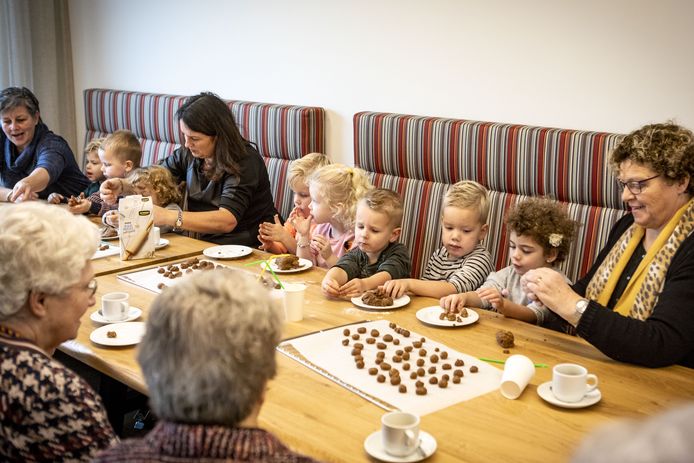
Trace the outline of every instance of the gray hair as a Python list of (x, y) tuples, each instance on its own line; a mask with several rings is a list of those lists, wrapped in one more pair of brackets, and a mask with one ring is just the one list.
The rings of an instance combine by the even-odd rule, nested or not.
[(248, 417), (261, 398), (266, 384), (276, 373), (275, 348), (281, 337), (282, 321), (279, 310), (267, 291), (251, 275), (241, 271), (226, 269), (195, 273), (186, 277), (174, 286), (168, 288), (153, 302), (146, 325), (146, 333), (140, 345), (137, 356), (149, 390), (150, 406), (159, 418), (179, 422), (233, 426)]
[(87, 262), (94, 254), (100, 241), (98, 228), (83, 216), (75, 216), (62, 207), (34, 202), (0, 206), (0, 286), (2, 290), (0, 297), (0, 321), (16, 315), (26, 303), (29, 292), (33, 290), (51, 294), (60, 294), (79, 281), (83, 270)]

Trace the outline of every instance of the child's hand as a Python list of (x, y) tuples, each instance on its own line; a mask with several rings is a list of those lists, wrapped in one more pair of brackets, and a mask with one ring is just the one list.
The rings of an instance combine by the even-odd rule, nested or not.
[(362, 279), (358, 278), (354, 278), (346, 283), (341, 287), (339, 289), (340, 296), (347, 299), (353, 297), (359, 296), (367, 290)]
[(321, 286), (322, 291), (326, 296), (334, 298), (340, 298), (341, 294), (340, 293), (340, 287), (337, 282), (337, 281), (332, 278), (328, 278), (327, 275), (323, 280)]
[(261, 243), (259, 247), (258, 245), (258, 249), (265, 251), (267, 251), (269, 250), (272, 243), (269, 241), (264, 240), (262, 236), (259, 234), (258, 236), (257, 234), (257, 238)]
[(399, 279), (395, 280), (389, 280), (384, 283), (380, 288), (388, 295), (394, 299), (400, 298), (402, 296), (409, 290), (409, 279)]
[(328, 239), (328, 238), (323, 235), (314, 235), (311, 240), (310, 247), (312, 252), (316, 255), (320, 255), (324, 260), (328, 260), (333, 254), (332, 248)]
[(58, 204), (62, 202), (63, 202), (64, 198), (63, 196), (57, 193), (52, 193), (47, 197), (47, 202), (51, 204)]
[(280, 222), (278, 215), (274, 215), (274, 223), (264, 222), (259, 225), (259, 233), (262, 238), (261, 241), (272, 242), (270, 241), (284, 242), (293, 238)]
[(487, 287), (489, 288), (485, 288), (479, 289), (476, 292), (480, 298), (484, 301), (488, 302), (497, 312), (503, 313), (504, 300), (505, 301), (503, 292), (506, 292), (506, 296), (509, 292), (505, 290), (500, 292), (495, 288)]
[(464, 293), (460, 293), (458, 294), (453, 294), (445, 296), (440, 299), (440, 306), (444, 308), (449, 310), (456, 309), (461, 309), (465, 307), (466, 303), (466, 297)]
[(82, 201), (78, 203), (73, 206), (68, 206), (68, 209), (71, 213), (76, 214), (82, 214), (86, 213), (90, 210), (91, 206), (91, 201), (84, 199)]
[(309, 237), (311, 223), (313, 219), (311, 215), (307, 217), (302, 217), (297, 214), (293, 217), (290, 216), (290, 223), (296, 230), (300, 234), (305, 237)]

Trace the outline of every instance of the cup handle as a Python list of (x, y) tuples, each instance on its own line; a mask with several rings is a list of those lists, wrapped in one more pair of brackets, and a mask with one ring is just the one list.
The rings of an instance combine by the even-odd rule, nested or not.
[(123, 316), (127, 315), (129, 310), (129, 303), (127, 302), (121, 302), (121, 312)]
[(596, 389), (598, 385), (598, 379), (596, 375), (592, 374), (588, 374), (586, 378), (587, 388), (586, 392), (590, 392)]
[(412, 448), (418, 445), (419, 444), (418, 433), (416, 433), (411, 430), (405, 430), (406, 442), (407, 449), (408, 448)]

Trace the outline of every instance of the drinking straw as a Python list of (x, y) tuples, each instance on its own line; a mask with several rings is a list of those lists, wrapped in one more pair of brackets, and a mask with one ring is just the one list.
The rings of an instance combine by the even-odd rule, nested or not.
[(281, 289), (285, 290), (285, 287), (273, 270), (270, 264), (271, 260), (276, 258), (288, 256), (288, 254), (281, 254), (279, 255), (275, 255), (270, 257), (266, 260), (257, 261), (244, 265), (246, 266), (250, 265), (264, 262), (263, 268), (261, 272), (258, 277), (258, 280), (262, 278), (266, 270), (270, 269), (270, 272), (279, 285)]
[[(479, 360), (485, 361), (490, 363), (505, 364), (505, 360), (500, 360), (485, 358), (479, 358)], [(543, 363), (537, 363), (533, 365), (537, 368), (548, 368), (548, 365)]]

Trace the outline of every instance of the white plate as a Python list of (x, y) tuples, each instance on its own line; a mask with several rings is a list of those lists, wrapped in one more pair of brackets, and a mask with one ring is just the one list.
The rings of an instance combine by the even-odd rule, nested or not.
[[(270, 261), (270, 268), (276, 273), (294, 273), (304, 271), (309, 269), (314, 265), (309, 259), (299, 258), (299, 268), (287, 270), (281, 270), (277, 265), (274, 259)], [(261, 267), (265, 268), (265, 262), (261, 263)]]
[(246, 246), (236, 245), (221, 245), (207, 248), (203, 250), (203, 254), (208, 257), (218, 259), (234, 259), (246, 256), (252, 253), (252, 248)]
[[(139, 343), (145, 332), (145, 322), (119, 322), (121, 323), (108, 324), (95, 329), (90, 336), (90, 340), (95, 343), (107, 346), (127, 346)], [(106, 334), (110, 331), (115, 331), (117, 336), (113, 338), (109, 338)]]
[(351, 298), (351, 302), (355, 305), (359, 307), (368, 309), (373, 310), (387, 310), (399, 308), (404, 306), (410, 303), (410, 298), (408, 295), (404, 295), (394, 300), (392, 305), (388, 306), (373, 306), (366, 304), (362, 301), (362, 296)]
[(460, 322), (456, 321), (450, 321), (446, 319), (439, 319), (440, 314), (445, 310), (439, 306), (431, 306), (420, 309), (416, 313), (417, 319), (426, 324), (445, 327), (458, 327), (468, 325), (476, 322), (479, 318), (479, 314), (470, 308), (466, 308), (468, 314), (467, 317), (461, 317), (462, 319)]
[(537, 392), (540, 397), (551, 404), (559, 407), (572, 409), (589, 407), (597, 403), (601, 400), (601, 392), (597, 388), (585, 395), (583, 399), (577, 402), (565, 402), (557, 399), (551, 389), (552, 381), (549, 381), (542, 384), (537, 388)]
[[(142, 309), (132, 306), (131, 305), (127, 316), (125, 319), (118, 321), (118, 323), (127, 322), (135, 320), (142, 315)], [(114, 323), (114, 321), (105, 319), (102, 315), (100, 310), (97, 310), (90, 315), (90, 319), (96, 323), (105, 324)]]
[(160, 249), (165, 247), (169, 245), (169, 240), (161, 238), (160, 237), (159, 244), (158, 242), (155, 246), (155, 249)]
[(106, 241), (118, 240), (119, 238), (118, 234), (114, 235), (116, 236), (104, 237), (102, 235), (101, 240)]
[(115, 244), (110, 244), (102, 242), (100, 245), (108, 244), (108, 248), (104, 250), (97, 249), (96, 253), (90, 258), (93, 260), (120, 254), (120, 247)]
[(381, 431), (379, 430), (369, 435), (364, 442), (364, 449), (369, 455), (377, 459), (385, 462), (402, 463), (411, 463), (423, 460), (434, 454), (437, 448), (437, 443), (435, 438), (428, 433), (420, 430), (420, 450), (417, 450), (411, 454), (403, 457), (399, 457), (388, 454), (384, 449), (382, 444)]

